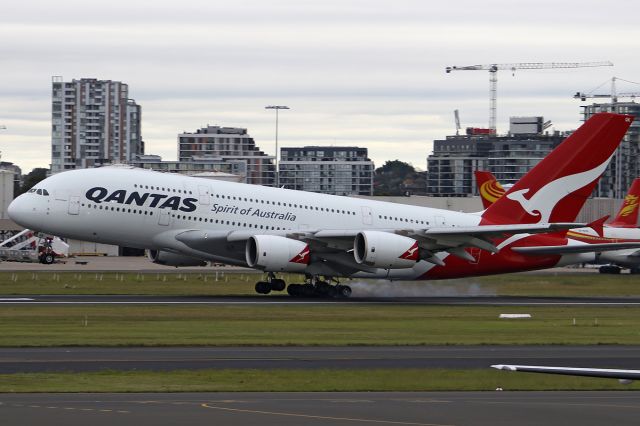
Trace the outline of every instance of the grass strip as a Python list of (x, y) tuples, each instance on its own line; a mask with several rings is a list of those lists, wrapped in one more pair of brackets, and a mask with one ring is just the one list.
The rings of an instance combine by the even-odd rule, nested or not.
[[(0, 294), (7, 295), (51, 294), (92, 294), (186, 295), (255, 295), (254, 285), (263, 275), (255, 273), (213, 272), (205, 270), (201, 273), (162, 272), (158, 273), (99, 273), (75, 272), (46, 273), (40, 272), (0, 272)], [(390, 282), (382, 280), (345, 280), (344, 283), (353, 285), (356, 295), (372, 296), (453, 295), (570, 296), (639, 296), (640, 292), (636, 276), (627, 274), (619, 275), (605, 275), (594, 273), (563, 273), (558, 274), (544, 273), (537, 274), (533, 273), (509, 274), (453, 280), (410, 282)], [(302, 277), (295, 274), (280, 274), (289, 283), (302, 282)]]
[[(627, 307), (515, 307), (364, 305), (249, 305), (144, 306), (136, 305), (76, 305), (4, 306), (0, 313), (0, 346), (192, 346), (293, 345), (297, 346), (320, 345), (398, 345), (543, 344), (640, 344), (640, 309)], [(508, 320), (498, 318), (499, 313), (531, 313), (532, 319)]]
[(352, 370), (187, 370), (164, 372), (140, 371), (129, 372), (109, 371), (82, 373), (24, 373), (0, 375), (0, 392), (6, 393), (29, 392), (225, 392), (268, 391), (282, 392), (379, 391), (492, 391), (499, 387), (505, 390), (640, 390), (639, 384), (621, 385), (618, 380), (504, 372), (488, 369), (481, 370), (407, 369)]

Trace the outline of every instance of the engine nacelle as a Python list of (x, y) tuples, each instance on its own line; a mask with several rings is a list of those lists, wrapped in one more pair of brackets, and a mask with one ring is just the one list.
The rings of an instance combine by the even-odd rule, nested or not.
[(260, 268), (269, 272), (283, 271), (290, 272), (299, 272), (304, 270), (308, 266), (310, 259), (310, 250), (306, 243), (284, 237), (272, 235), (254, 235), (247, 241), (245, 251), (247, 264), (251, 267)]
[(376, 231), (361, 231), (356, 236), (354, 240), (354, 258), (357, 263), (384, 269), (409, 268), (413, 267), (419, 259), (419, 246), (417, 241), (411, 238), (391, 233)]
[(164, 265), (178, 267), (203, 266), (207, 266), (207, 262), (201, 259), (159, 250), (148, 250), (147, 253), (148, 258), (154, 263)]

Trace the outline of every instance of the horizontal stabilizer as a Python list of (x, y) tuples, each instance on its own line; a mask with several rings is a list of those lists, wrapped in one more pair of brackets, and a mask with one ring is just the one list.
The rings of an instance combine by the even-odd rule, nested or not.
[(640, 248), (640, 242), (622, 242), (618, 243), (611, 243), (591, 244), (575, 245), (553, 246), (540, 246), (518, 247), (513, 247), (512, 250), (519, 253), (534, 255), (557, 255), (581, 253), (600, 252), (619, 250), (626, 249)]

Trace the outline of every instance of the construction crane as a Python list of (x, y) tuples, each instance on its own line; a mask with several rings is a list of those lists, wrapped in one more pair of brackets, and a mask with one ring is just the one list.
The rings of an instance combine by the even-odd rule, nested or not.
[(618, 98), (624, 97), (635, 98), (636, 96), (640, 96), (640, 92), (626, 92), (618, 93), (616, 87), (616, 81), (619, 80), (629, 83), (633, 84), (640, 85), (640, 83), (634, 82), (619, 78), (615, 76), (611, 78), (611, 88), (609, 94), (593, 94), (593, 92), (601, 87), (608, 82), (608, 81), (595, 88), (588, 93), (578, 92), (574, 95), (574, 99), (579, 99), (584, 102), (588, 98), (611, 98), (613, 104), (618, 102)]
[(484, 70), (489, 72), (490, 90), (490, 107), (489, 128), (494, 134), (496, 130), (497, 96), (497, 71), (502, 70), (509, 70), (513, 72), (518, 69), (542, 69), (565, 68), (595, 67), (608, 66), (614, 66), (608, 60), (603, 62), (565, 62), (537, 63), (533, 62), (529, 63), (497, 64), (462, 66), (454, 66), (446, 68), (446, 73), (450, 73), (453, 71), (476, 70)]
[(457, 108), (455, 111), (454, 109), (454, 115), (456, 130), (456, 136), (460, 135), (459, 134), (459, 131), (461, 128), (460, 124), (459, 111)]

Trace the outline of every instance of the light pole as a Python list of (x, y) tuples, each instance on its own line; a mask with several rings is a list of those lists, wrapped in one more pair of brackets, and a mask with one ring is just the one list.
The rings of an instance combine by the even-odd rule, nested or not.
[(271, 109), (275, 110), (276, 114), (275, 140), (275, 169), (276, 187), (279, 187), (279, 180), (278, 157), (278, 118), (279, 110), (284, 109), (291, 109), (287, 106), (279, 105), (270, 105), (265, 107), (265, 109)]

